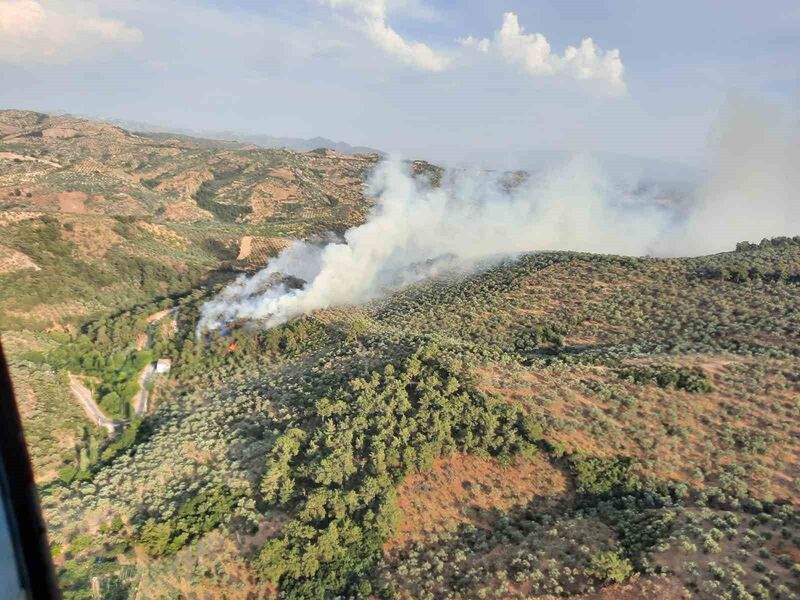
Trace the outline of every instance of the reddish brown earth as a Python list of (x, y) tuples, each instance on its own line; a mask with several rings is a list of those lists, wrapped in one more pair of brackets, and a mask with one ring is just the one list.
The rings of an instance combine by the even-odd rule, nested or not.
[(451, 528), (461, 523), (470, 522), (479, 526), (491, 525), (481, 522), (477, 514), (480, 509), (494, 509), (501, 511), (526, 503), (538, 497), (543, 499), (561, 497), (568, 492), (568, 482), (565, 475), (544, 458), (539, 458), (533, 461), (518, 459), (511, 465), (504, 465), (495, 459), (480, 457), (468, 454), (457, 453), (447, 457), (436, 458), (432, 470), (407, 477), (398, 490), (398, 502), (403, 518), (397, 533), (387, 545), (387, 549), (402, 546), (409, 542), (424, 538), (426, 534)]

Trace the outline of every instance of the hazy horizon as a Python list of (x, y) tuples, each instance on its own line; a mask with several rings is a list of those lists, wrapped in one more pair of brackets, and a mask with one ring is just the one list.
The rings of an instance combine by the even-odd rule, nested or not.
[(215, 127), (210, 122), (207, 127), (197, 128), (176, 127), (156, 120), (150, 121), (131, 120), (124, 117), (99, 114), (82, 114), (59, 108), (47, 109), (19, 106), (1, 106), (0, 110), (27, 110), (57, 116), (67, 116), (114, 124), (130, 131), (149, 133), (170, 133), (200, 138), (208, 135), (212, 139), (249, 142), (254, 138), (262, 137), (277, 140), (311, 141), (319, 139), (368, 151), (374, 151), (388, 155), (393, 154), (411, 160), (428, 160), (446, 167), (467, 165), (498, 169), (524, 169), (526, 157), (534, 157), (530, 166), (536, 166), (540, 160), (545, 163), (563, 158), (567, 155), (582, 154), (605, 157), (612, 159), (628, 159), (645, 162), (660, 163), (665, 166), (683, 167), (695, 177), (706, 165), (683, 160), (602, 150), (589, 151), (556, 146), (550, 147), (490, 147), (476, 149), (460, 148), (460, 156), (448, 157), (447, 146), (432, 145), (420, 149), (415, 155), (388, 151), (366, 144), (358, 144), (346, 139), (336, 139), (321, 135), (308, 136), (278, 135), (268, 131), (241, 129), (226, 129)]
[(465, 158), (531, 150), (604, 152), (702, 165), (721, 110), (732, 96), (751, 97), (794, 112), (799, 98), (800, 10), (793, 2), (775, 0), (758, 5), (682, 2), (665, 7), (633, 2), (591, 7), (575, 2), (445, 2), (441, 0), (282, 0), (265, 5), (247, 0), (216, 2), (177, 0), (128, 2), (39, 0), (6, 0), (0, 4), (0, 106), (154, 123), (172, 129), (237, 131), (281, 137), (321, 137), (408, 156), (456, 162)]

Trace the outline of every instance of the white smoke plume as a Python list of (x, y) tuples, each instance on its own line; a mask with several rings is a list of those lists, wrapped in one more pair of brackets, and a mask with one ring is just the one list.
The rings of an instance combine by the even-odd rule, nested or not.
[(691, 212), (680, 235), (664, 241), (659, 252), (674, 255), (697, 255), (731, 250), (738, 241), (758, 241), (764, 237), (800, 235), (800, 125), (795, 115), (789, 115), (777, 108), (750, 99), (738, 98), (729, 102), (723, 110), (714, 142), (714, 151), (709, 173), (696, 205)]
[[(238, 320), (262, 320), (268, 328), (315, 309), (339, 305), (361, 303), (382, 295), (387, 289), (405, 285), (444, 268), (469, 268), (482, 259), (526, 251), (567, 248), (586, 251), (640, 254), (658, 234), (662, 219), (655, 214), (661, 211), (617, 194), (589, 159), (576, 160), (541, 179), (524, 183), (509, 193), (496, 176), (456, 173), (436, 189), (411, 177), (402, 161), (392, 160), (380, 164), (369, 182), (369, 191), (378, 201), (367, 222), (346, 232), (343, 241), (322, 245), (298, 241), (269, 263), (266, 268), (250, 278), (241, 277), (222, 292), (218, 298), (204, 305), (200, 329), (216, 329)], [(278, 279), (282, 275), (304, 280), (306, 285), (296, 288)]]
[(731, 250), (736, 242), (770, 236), (800, 234), (800, 174), (796, 128), (772, 127), (756, 112), (739, 110), (723, 120), (715, 169), (694, 207), (670, 206), (610, 182), (591, 158), (579, 158), (509, 188), (507, 177), (481, 173), (453, 172), (436, 188), (411, 176), (405, 164), (395, 159), (380, 164), (368, 182), (368, 193), (378, 200), (366, 223), (346, 232), (343, 240), (314, 243), (297, 241), (252, 277), (240, 277), (214, 300), (204, 305), (198, 331), (224, 329), (231, 321), (256, 320), (268, 328), (319, 308), (367, 302), (396, 288), (449, 269), (467, 270), (490, 258), (538, 250), (567, 250), (630, 255), (682, 255)]

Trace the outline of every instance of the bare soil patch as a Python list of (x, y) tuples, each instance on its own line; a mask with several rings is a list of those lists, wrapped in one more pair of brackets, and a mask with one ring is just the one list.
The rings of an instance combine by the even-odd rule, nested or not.
[(249, 257), (251, 253), (252, 247), (252, 236), (244, 236), (241, 240), (239, 253), (236, 260), (243, 260)]
[(28, 256), (20, 252), (6, 246), (0, 244), (0, 273), (6, 273), (26, 269), (40, 270), (40, 267)]

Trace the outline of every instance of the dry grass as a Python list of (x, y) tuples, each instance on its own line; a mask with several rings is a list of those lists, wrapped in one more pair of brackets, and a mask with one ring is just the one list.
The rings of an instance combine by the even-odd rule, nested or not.
[(569, 491), (566, 475), (543, 458), (532, 461), (519, 459), (512, 465), (506, 466), (493, 459), (486, 459), (467, 454), (457, 453), (451, 456), (438, 458), (430, 471), (413, 475), (407, 478), (398, 489), (398, 504), (404, 517), (397, 533), (386, 546), (387, 551), (423, 539), (431, 533), (452, 528), (461, 523), (469, 522), (477, 526), (487, 527), (492, 524), (482, 522), (479, 516), (480, 509), (505, 511), (514, 506), (526, 504), (535, 498), (561, 498)]
[(29, 256), (0, 244), (0, 273), (7, 273), (25, 269), (41, 270)]
[(150, 234), (160, 242), (177, 249), (182, 250), (189, 246), (191, 242), (185, 237), (179, 234), (162, 224), (152, 223), (145, 221), (137, 221), (135, 226)]
[[(589, 366), (564, 369), (509, 370), (500, 365), (487, 365), (478, 371), (481, 389), (548, 417), (555, 425), (548, 429), (546, 438), (563, 446), (568, 453), (579, 452), (599, 456), (632, 456), (640, 459), (642, 472), (663, 479), (686, 482), (700, 488), (717, 483), (715, 477), (697, 480), (698, 469), (707, 474), (719, 473), (726, 466), (747, 465), (748, 486), (756, 496), (798, 502), (796, 483), (800, 478), (800, 441), (792, 432), (796, 429), (794, 418), (786, 409), (797, 404), (797, 391), (786, 387), (781, 373), (796, 370), (797, 360), (755, 359), (730, 355), (694, 355), (672, 360), (675, 366), (697, 366), (707, 369), (713, 388), (709, 393), (695, 393), (624, 382), (606, 368)], [(768, 452), (758, 454), (731, 444), (730, 433), (771, 435), (775, 438)], [(756, 367), (766, 370), (755, 389), (746, 392), (750, 377), (748, 369)], [(588, 389), (586, 383), (592, 381), (603, 386), (607, 394)]]
[(98, 259), (102, 259), (113, 246), (124, 243), (125, 239), (113, 230), (114, 221), (106, 218), (95, 218), (90, 221), (78, 220), (71, 221), (73, 227), (71, 231), (64, 230), (62, 235), (74, 243), (82, 256)]

